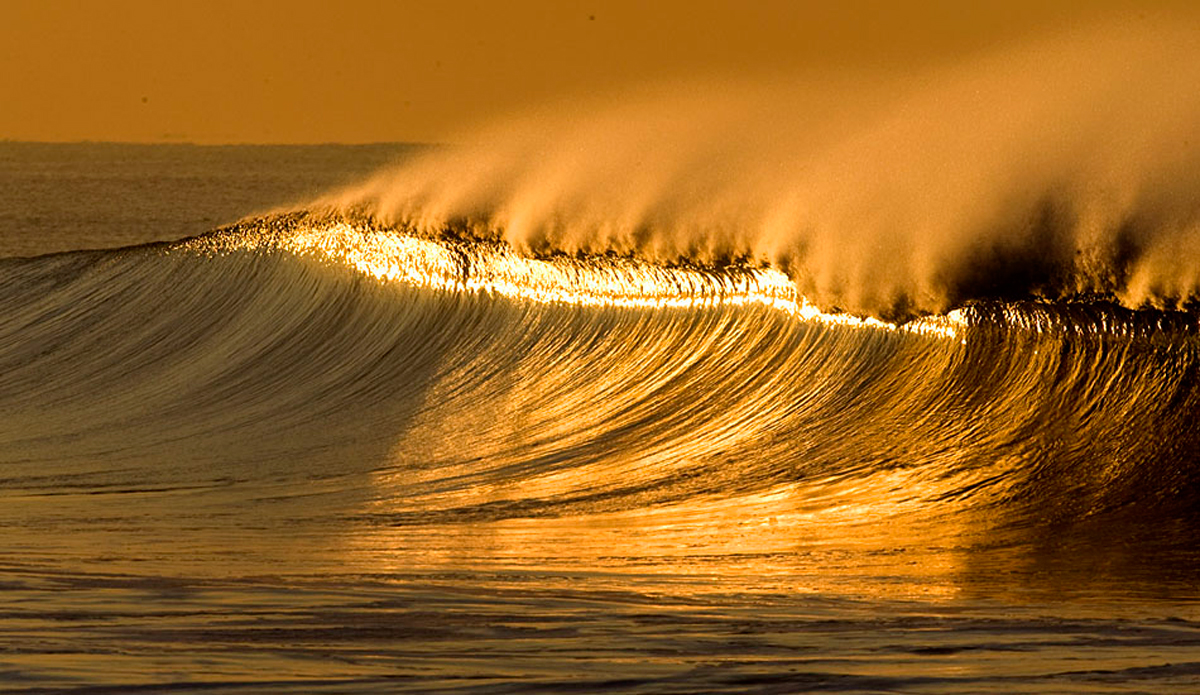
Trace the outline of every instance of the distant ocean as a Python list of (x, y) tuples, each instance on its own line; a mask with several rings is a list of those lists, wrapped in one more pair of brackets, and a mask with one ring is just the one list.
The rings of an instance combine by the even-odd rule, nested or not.
[(661, 259), (628, 249), (554, 248), (515, 244), (464, 222), (433, 229), (359, 207), (309, 202), (428, 149), (409, 146), (224, 146), (0, 143), (0, 693), (205, 692), (703, 693), (1200, 692), (1200, 319), (1192, 303), (1129, 306), (1113, 294), (1014, 295), (1002, 263), (973, 278), (974, 295), (941, 312), (854, 315), (808, 301), (786, 269), (735, 253)]

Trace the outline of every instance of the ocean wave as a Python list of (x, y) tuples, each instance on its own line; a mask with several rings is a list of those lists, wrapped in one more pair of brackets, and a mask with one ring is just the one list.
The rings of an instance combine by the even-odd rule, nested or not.
[(526, 257), (495, 243), (418, 236), (363, 220), (287, 215), (254, 220), (178, 243), (5, 261), (0, 297), (8, 319), (0, 330), (0, 431), (7, 487), (33, 494), (225, 489), (254, 498), (310, 496), (315, 474), (325, 495), (348, 498), (369, 523), (398, 526), (516, 518), (627, 513), (679, 505), (743, 504), (749, 495), (785, 500), (804, 512), (842, 515), (852, 506), (860, 519), (906, 514), (1025, 529), (1034, 517), (1068, 529), (1099, 518), (1190, 519), (1200, 494), (1200, 437), (1193, 424), (1200, 407), (1200, 346), (1194, 314), (1130, 310), (1106, 303), (972, 303), (948, 314), (901, 325), (811, 311), (783, 274), (752, 264), (665, 266), (613, 255)]

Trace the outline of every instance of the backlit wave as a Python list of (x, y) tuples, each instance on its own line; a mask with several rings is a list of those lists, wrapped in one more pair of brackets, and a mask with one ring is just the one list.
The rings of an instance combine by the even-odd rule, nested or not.
[[(454, 557), (454, 538), (494, 524), (561, 520), (568, 528), (612, 525), (636, 534), (670, 524), (679, 541), (663, 552), (710, 554), (728, 572), (740, 562), (732, 547), (785, 554), (798, 537), (857, 545), (947, 547), (980, 542), (1046, 547), (1071, 530), (1100, 540), (1114, 533), (1193, 545), (1200, 488), (1200, 345), (1195, 314), (1130, 310), (1105, 302), (976, 302), (917, 323), (897, 324), (813, 311), (782, 272), (741, 262), (661, 264), (613, 255), (537, 255), (493, 241), (418, 234), (371, 220), (313, 214), (257, 218), (185, 242), (0, 261), (0, 413), (0, 461), (10, 489), (27, 496), (127, 493), (177, 511), (183, 524), (239, 505), (346, 531), (365, 566), (391, 546), (389, 529)], [(748, 545), (744, 529), (761, 527), (766, 514), (779, 528)], [(607, 556), (608, 541), (578, 551)]]

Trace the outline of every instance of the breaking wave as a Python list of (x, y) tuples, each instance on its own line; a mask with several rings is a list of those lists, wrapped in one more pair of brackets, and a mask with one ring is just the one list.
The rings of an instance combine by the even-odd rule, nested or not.
[(752, 263), (664, 265), (613, 255), (522, 255), (500, 244), (421, 235), (366, 219), (297, 214), (255, 219), (182, 243), (4, 260), (0, 294), (7, 320), (0, 327), (0, 440), (7, 487), (40, 495), (80, 489), (136, 491), (225, 488), (250, 498), (308, 496), (315, 476), (334, 501), (345, 495), (361, 518), (389, 526), (536, 517), (627, 513), (682, 504), (744, 504), (748, 496), (785, 494), (794, 509), (818, 514), (853, 507), (860, 522), (911, 513), (961, 531), (962, 519), (1009, 529), (1065, 529), (1118, 523), (1161, 533), (1169, 519), (1175, 541), (1191, 542), (1200, 494), (1200, 338), (1194, 313), (1126, 309), (1109, 302), (979, 302), (903, 324), (824, 313), (805, 301), (785, 275)]

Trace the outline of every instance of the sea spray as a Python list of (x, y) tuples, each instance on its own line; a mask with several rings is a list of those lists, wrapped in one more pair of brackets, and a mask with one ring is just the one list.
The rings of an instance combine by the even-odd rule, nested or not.
[(791, 276), (801, 293), (822, 307), (891, 318), (941, 311), (978, 298), (1051, 299), (1097, 293), (1130, 306), (1179, 307), (1195, 302), (1200, 286), (1200, 144), (1194, 125), (1200, 121), (1200, 61), (1195, 60), (1196, 27), (1146, 20), (1139, 26), (1110, 24), (1034, 40), (952, 67), (932, 68), (918, 75), (811, 75), (674, 84), (539, 108), (461, 136), (455, 144), (323, 199), (325, 207), (364, 209), (384, 220), (430, 230), (462, 224), (504, 239), (516, 249), (631, 253), (657, 261), (744, 256), (770, 263)]

